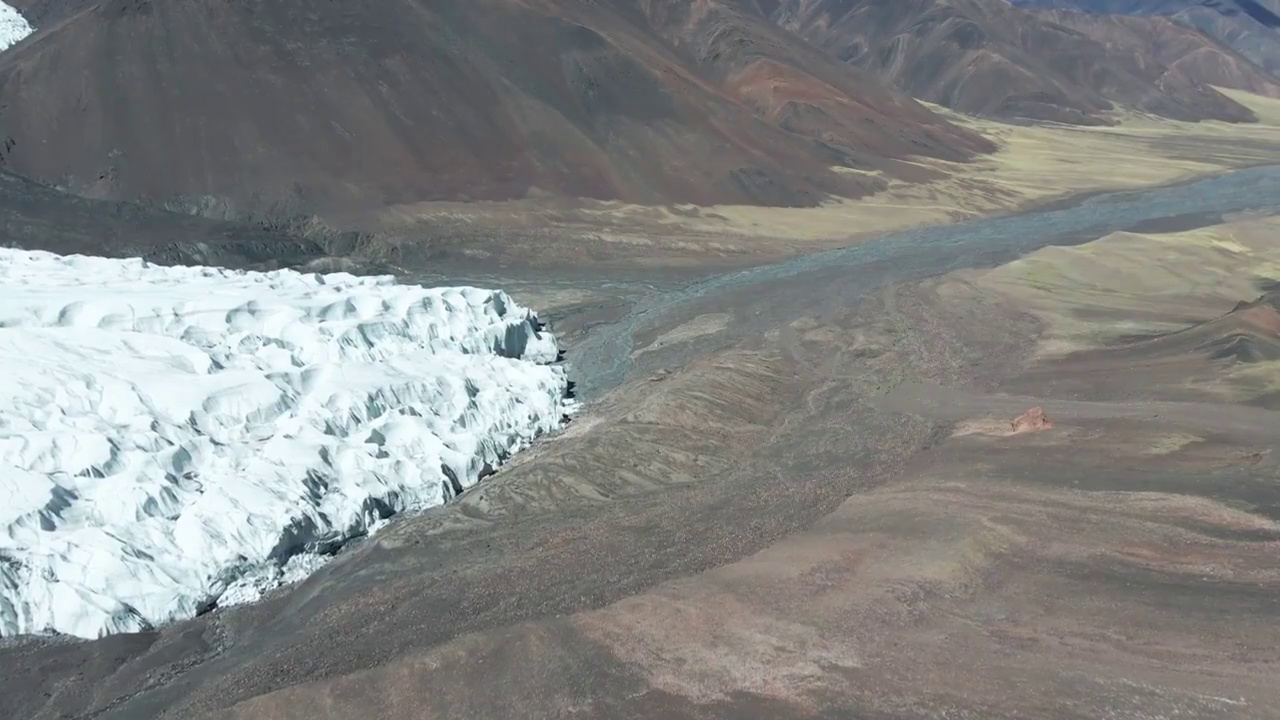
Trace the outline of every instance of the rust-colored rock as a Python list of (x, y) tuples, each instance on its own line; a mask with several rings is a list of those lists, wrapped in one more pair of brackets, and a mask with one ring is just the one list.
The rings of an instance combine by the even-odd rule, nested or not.
[(1053, 425), (1052, 421), (1047, 418), (1042, 408), (1037, 406), (1028, 410), (1013, 420), (1010, 424), (1012, 429), (1015, 433), (1036, 432), (1052, 429)]

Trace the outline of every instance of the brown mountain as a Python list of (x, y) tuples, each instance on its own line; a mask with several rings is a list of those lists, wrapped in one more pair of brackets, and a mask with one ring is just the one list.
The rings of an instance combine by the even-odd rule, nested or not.
[(1010, 0), (1013, 4), (1021, 6), (1078, 10), (1084, 12), (1131, 15), (1163, 15), (1196, 28), (1232, 48), (1273, 74), (1280, 74), (1280, 0)]
[(1078, 31), (1110, 48), (1144, 46), (1148, 48), (1147, 58), (1166, 68), (1164, 78), (1176, 78), (1202, 85), (1206, 84), (1239, 89), (1274, 97), (1280, 96), (1280, 85), (1273, 76), (1234, 50), (1229, 52), (1202, 32), (1190, 30), (1176, 18), (1153, 16), (1095, 15), (1066, 11), (1049, 11), (1042, 14), (1056, 24)]
[(1275, 79), (1240, 55), (1196, 31), (1161, 17), (1114, 17), (1019, 9), (1002, 0), (779, 0), (771, 11), (772, 19), (855, 66), (881, 78), (919, 98), (975, 114), (1094, 124), (1105, 121), (1105, 113), (1120, 105), (1176, 119), (1246, 121), (1255, 119), (1250, 111), (1209, 87), (1216, 83), (1278, 97), (1280, 88)]
[(85, 195), (102, 198), (180, 201), (192, 207), (285, 212), (357, 209), (420, 199), (514, 199), (538, 193), (644, 202), (814, 204), (830, 193), (855, 196), (875, 190), (883, 180), (830, 171), (832, 165), (872, 165), (905, 174), (892, 160), (914, 155), (962, 159), (991, 148), (985, 139), (946, 122), (897, 91), (887, 90), (753, 13), (736, 11), (734, 2), (515, 0), (385, 0), (377, 3), (298, 0), (250, 3), (215, 0), (112, 0), (51, 3), (45, 0), (16, 0), (40, 27), (34, 36), (0, 56), (0, 132), (3, 168)]

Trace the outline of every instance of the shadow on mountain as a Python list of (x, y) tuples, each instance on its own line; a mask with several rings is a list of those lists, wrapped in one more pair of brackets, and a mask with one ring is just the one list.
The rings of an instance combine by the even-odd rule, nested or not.
[(54, 252), (60, 254), (86, 254), (110, 257), (140, 257), (159, 264), (218, 265), (236, 268), (269, 269), (313, 263), (326, 256), (326, 244), (355, 243), (356, 237), (319, 232), (300, 220), (292, 228), (281, 222), (253, 224), (196, 217), (132, 203), (92, 200), (69, 195), (9, 173), (0, 172), (0, 246)]

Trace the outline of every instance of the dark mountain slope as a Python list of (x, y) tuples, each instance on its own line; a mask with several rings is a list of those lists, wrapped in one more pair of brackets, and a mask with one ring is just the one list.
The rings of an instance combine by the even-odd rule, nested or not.
[(302, 264), (324, 257), (326, 241), (355, 242), (354, 236), (307, 237), (307, 233), (284, 228), (261, 226), (189, 216), (130, 203), (95, 200), (72, 196), (9, 173), (0, 172), (0, 247), (50, 251), (62, 254), (86, 254), (111, 257), (139, 257), (162, 264), (201, 264), (263, 269)]
[(1098, 13), (1169, 16), (1180, 22), (1200, 30), (1240, 53), (1273, 74), (1280, 73), (1280, 0), (1011, 0), (1015, 5), (1039, 8), (1056, 8)]
[(1054, 13), (1022, 10), (1000, 0), (780, 0), (772, 13), (775, 21), (859, 68), (878, 76), (915, 96), (969, 113), (1084, 123), (1104, 122), (1106, 112), (1121, 105), (1180, 120), (1252, 121), (1252, 113), (1209, 87), (1216, 82), (1267, 95), (1280, 95), (1276, 80), (1243, 58), (1202, 35), (1163, 18), (1108, 18), (1076, 14), (1069, 23)]
[(1243, 56), (1232, 52), (1225, 52), (1218, 44), (1205, 42), (1205, 35), (1191, 31), (1172, 18), (1111, 15), (1093, 15), (1064, 11), (1051, 11), (1046, 13), (1053, 22), (1076, 30), (1109, 47), (1130, 47), (1145, 45), (1150, 53), (1147, 57), (1167, 69), (1159, 82), (1167, 78), (1177, 78), (1200, 86), (1211, 85), (1240, 89), (1273, 97), (1278, 96), (1276, 79), (1251, 62), (1242, 62)]
[[(41, 24), (36, 36), (0, 57), (0, 137), (7, 139), (3, 167), (86, 195), (115, 199), (185, 200), (198, 206), (226, 202), (236, 211), (305, 212), (364, 208), (405, 201), (437, 199), (507, 199), (541, 193), (646, 202), (813, 204), (830, 193), (854, 196), (874, 190), (878, 181), (831, 172), (829, 166), (922, 155), (961, 159), (990, 148), (985, 140), (942, 120), (911, 99), (879, 88), (756, 16), (722, 13), (711, 36), (680, 26), (655, 3), (612, 0), (590, 3), (555, 0), (435, 0), (223, 2), (219, 0), (110, 0), (64, 5), (24, 0)], [(732, 79), (746, 57), (825, 97), (819, 103), (788, 105), (791, 114), (771, 115), (758, 103), (746, 103)], [(730, 63), (714, 48), (732, 35), (738, 55)], [(719, 12), (732, 3), (671, 3)], [(827, 109), (822, 119), (799, 122), (793, 116), (819, 114), (814, 107)]]

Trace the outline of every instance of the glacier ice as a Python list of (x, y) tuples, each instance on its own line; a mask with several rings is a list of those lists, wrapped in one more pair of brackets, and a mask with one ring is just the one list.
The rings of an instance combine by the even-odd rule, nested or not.
[(554, 336), (542, 331), (535, 315), (499, 290), (405, 286), (388, 277), (244, 272), (0, 249), (0, 634), (57, 633), (86, 637), (145, 629), (221, 604), (243, 602), (314, 569), (323, 555), (396, 513), (441, 504), (538, 436), (558, 427), (568, 409), (567, 382)]
[(4, 2), (0, 2), (0, 51), (4, 51), (34, 32), (32, 27), (19, 11)]

